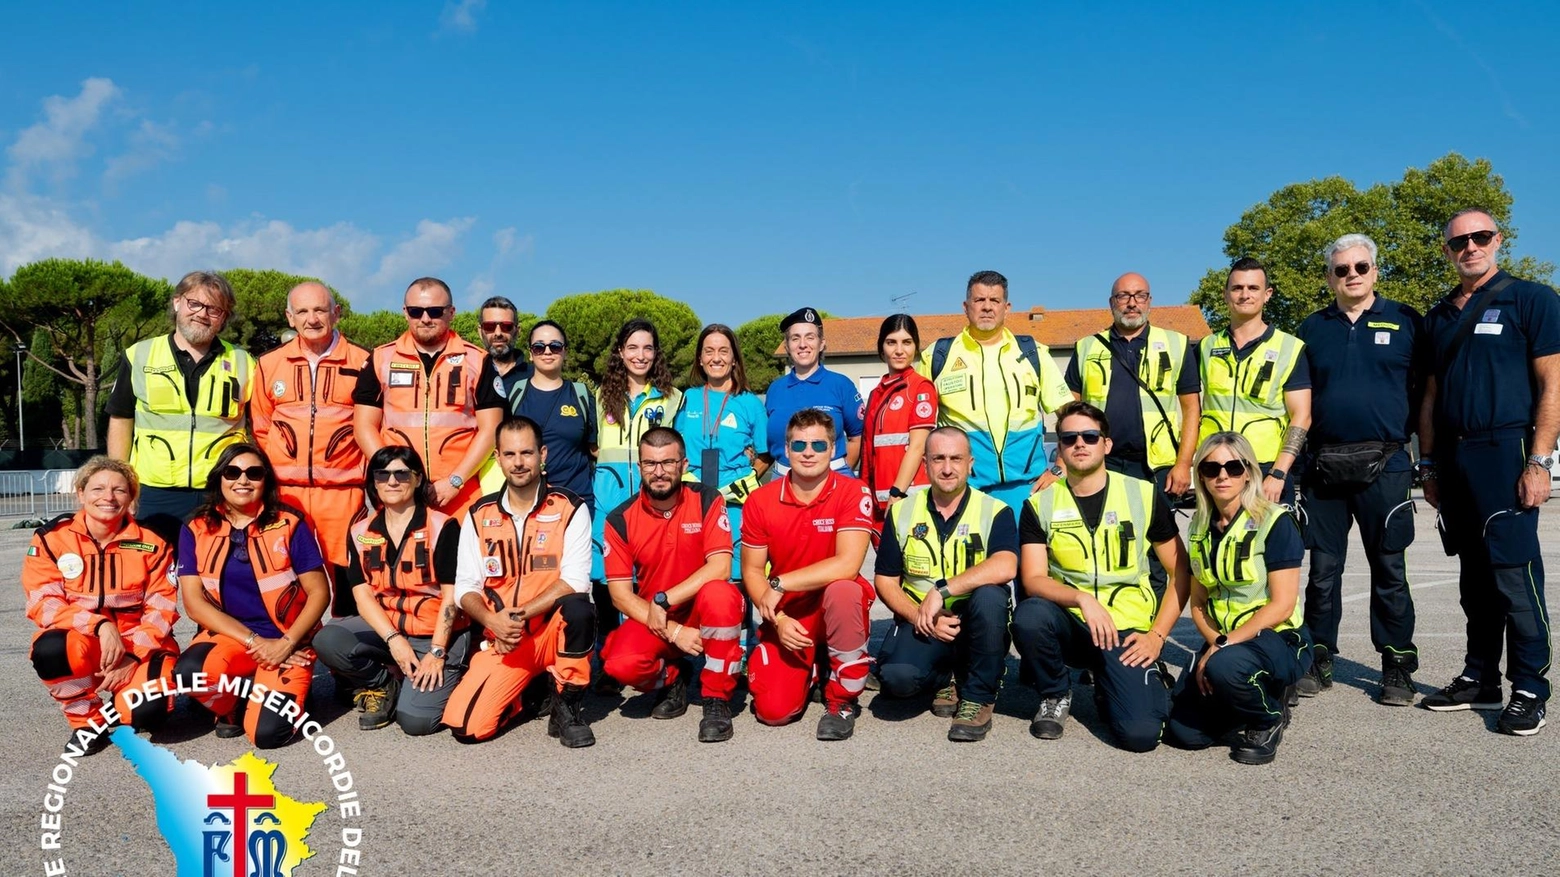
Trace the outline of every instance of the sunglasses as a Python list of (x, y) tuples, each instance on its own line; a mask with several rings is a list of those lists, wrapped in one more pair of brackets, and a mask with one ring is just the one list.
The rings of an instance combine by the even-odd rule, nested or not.
[(419, 320), (423, 318), (425, 314), (430, 318), (436, 320), (443, 319), (447, 311), (453, 311), (453, 306), (433, 306), (429, 307), (407, 306), (403, 309), (409, 317), (415, 320)]
[(482, 331), (489, 332), (500, 332), (509, 333), (514, 331), (515, 323), (511, 321), (492, 321), (490, 322), (483, 322), (480, 324)]
[(822, 453), (831, 449), (831, 443), (824, 440), (814, 440), (810, 442), (802, 440), (792, 440), (789, 445), (791, 453), (801, 453), (808, 449), (809, 443), (813, 452)]
[(247, 565), (250, 561), (248, 550), (248, 534), (244, 529), (233, 528), (229, 533), (231, 555), (236, 560)]
[(566, 350), (566, 345), (561, 341), (553, 341), (545, 343), (537, 342), (530, 343), (530, 349), (533, 354), (538, 356), (545, 354), (560, 355)]
[(377, 469), (373, 471), (373, 479), (377, 484), (400, 483), (409, 483), (415, 473), (408, 469)]
[(1460, 253), (1466, 249), (1470, 241), (1480, 247), (1488, 245), (1499, 232), (1489, 230), (1482, 230), (1448, 238), (1446, 244), (1454, 252)]
[(1232, 459), (1222, 463), (1210, 460), (1205, 460), (1198, 464), (1198, 472), (1201, 477), (1211, 480), (1217, 478), (1221, 472), (1227, 472), (1231, 478), (1237, 478), (1243, 476), (1247, 471), (1244, 463), (1238, 459)]
[(252, 482), (263, 481), (267, 471), (262, 466), (240, 467), (235, 465), (228, 465), (221, 470), (220, 475), (224, 481), (238, 481), (242, 476)]
[(1089, 430), (1060, 432), (1058, 436), (1059, 442), (1062, 446), (1069, 447), (1081, 440), (1087, 445), (1092, 446), (1100, 442), (1102, 435), (1099, 430), (1093, 429)]
[(1367, 274), (1373, 269), (1371, 263), (1362, 261), (1355, 263), (1351, 266), (1347, 264), (1338, 265), (1334, 266), (1332, 270), (1335, 276), (1339, 278), (1345, 278), (1350, 276), (1350, 271), (1352, 266), (1353, 273), (1362, 276)]

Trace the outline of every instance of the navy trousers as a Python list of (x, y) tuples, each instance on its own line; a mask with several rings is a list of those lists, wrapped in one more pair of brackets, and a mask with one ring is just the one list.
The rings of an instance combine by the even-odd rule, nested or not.
[(1177, 683), (1167, 729), (1172, 742), (1185, 748), (1202, 748), (1212, 745), (1229, 732), (1248, 727), (1267, 728), (1283, 720), (1285, 689), (1299, 680), (1311, 665), (1310, 641), (1302, 629), (1277, 633), (1268, 628), (1252, 640), (1216, 650), (1209, 660), (1204, 673), (1214, 692), (1204, 696), (1194, 679), (1195, 667), (1209, 647), (1202, 648)]
[(909, 621), (898, 619), (880, 647), (877, 663), (882, 690), (891, 697), (911, 697), (931, 691), (953, 672), (960, 699), (982, 704), (995, 704), (1008, 648), (1009, 586), (1005, 584), (980, 586), (965, 599), (955, 604), (953, 611), (961, 620), (961, 631), (952, 643), (918, 635)]

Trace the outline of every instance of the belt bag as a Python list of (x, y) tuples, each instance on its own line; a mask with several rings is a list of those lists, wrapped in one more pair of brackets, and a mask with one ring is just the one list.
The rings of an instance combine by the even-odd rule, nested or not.
[(1321, 483), (1328, 486), (1364, 486), (1373, 483), (1380, 475), (1389, 459), (1401, 449), (1400, 443), (1371, 441), (1322, 446), (1314, 455), (1314, 471)]

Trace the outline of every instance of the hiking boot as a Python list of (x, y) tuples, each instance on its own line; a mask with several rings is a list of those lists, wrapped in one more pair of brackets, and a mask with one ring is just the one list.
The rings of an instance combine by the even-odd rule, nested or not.
[(1313, 662), (1310, 668), (1298, 682), (1296, 687), (1299, 697), (1316, 697), (1320, 692), (1332, 687), (1333, 663), (1332, 657), (1327, 647), (1318, 645), (1313, 647)]
[(395, 705), (402, 683), (399, 678), (391, 676), (383, 687), (360, 689), (354, 701), (363, 714), (359, 716), (359, 725), (361, 730), (368, 731), (380, 729), (387, 726), (393, 721), (395, 714)]
[(1376, 701), (1381, 705), (1394, 706), (1412, 706), (1415, 691), (1411, 673), (1403, 667), (1393, 664), (1384, 664), (1382, 670), (1382, 687)]
[(1545, 725), (1546, 704), (1530, 693), (1523, 691), (1514, 691), (1512, 697), (1501, 714), (1497, 723), (1497, 728), (1500, 732), (1520, 736), (1533, 736)]
[(855, 701), (832, 704), (818, 722), (816, 738), (821, 741), (841, 741), (850, 738), (853, 733), (855, 721), (860, 712), (860, 707)]
[(621, 694), (624, 688), (623, 684), (614, 679), (603, 670), (593, 670), (594, 675), (590, 687), (591, 691), (596, 694), (609, 697)]
[(1284, 723), (1280, 722), (1265, 728), (1248, 729), (1243, 732), (1239, 743), (1232, 747), (1231, 756), (1237, 762), (1250, 765), (1264, 765), (1272, 762), (1276, 756), (1276, 752), (1283, 735)]
[(1420, 706), (1433, 711), (1486, 710), (1502, 709), (1503, 701), (1500, 685), (1486, 686), (1479, 682), (1464, 676), (1458, 676), (1450, 683), (1438, 691), (1421, 699)]
[(679, 662), (677, 678), (671, 683), (663, 686), (657, 693), (655, 704), (650, 714), (651, 718), (662, 720), (674, 719), (685, 714), (688, 708), (688, 680), (690, 673), (687, 665)]
[(956, 686), (951, 680), (949, 684), (940, 689), (935, 695), (932, 702), (931, 711), (932, 715), (941, 718), (953, 718), (960, 702), (958, 698)]
[(214, 733), (217, 738), (228, 739), (244, 735), (244, 718), (247, 700), (241, 699), (230, 713), (216, 718)]
[(1289, 710), (1298, 706), (1300, 701), (1297, 684), (1293, 684), (1285, 687), (1284, 692), (1285, 715), (1287, 716)]
[(583, 717), (582, 704), (586, 691), (586, 686), (565, 684), (560, 694), (555, 698), (554, 707), (550, 715), (548, 731), (549, 735), (559, 739), (561, 744), (568, 748), (580, 748), (592, 746), (596, 742), (593, 733)]
[(520, 717), (521, 721), (550, 716), (554, 708), (557, 690), (551, 675), (544, 673), (532, 680), (522, 692)]
[(700, 722), (698, 740), (705, 743), (726, 741), (732, 738), (734, 731), (730, 706), (726, 700), (707, 696), (703, 702), (703, 716)]
[(110, 729), (105, 729), (93, 736), (89, 743), (82, 744), (78, 738), (78, 729), (73, 729), (65, 750), (61, 751), (71, 752), (74, 748), (79, 747), (81, 752), (81, 757), (92, 756), (106, 749), (110, 744)]
[(984, 739), (992, 726), (993, 704), (981, 704), (970, 701), (959, 701), (948, 732), (948, 740), (952, 742), (978, 742)]
[(1063, 734), (1065, 723), (1070, 711), (1072, 695), (1070, 691), (1060, 696), (1042, 698), (1039, 708), (1030, 725), (1030, 734), (1039, 739), (1052, 740), (1060, 738)]

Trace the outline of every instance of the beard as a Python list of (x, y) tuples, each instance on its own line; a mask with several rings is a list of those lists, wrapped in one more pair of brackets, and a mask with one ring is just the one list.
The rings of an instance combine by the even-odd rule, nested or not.
[(506, 363), (514, 360), (516, 352), (516, 348), (511, 344), (506, 342), (493, 342), (486, 345), (489, 356), (493, 360)]
[(180, 336), (192, 345), (202, 347), (210, 345), (217, 337), (219, 330), (216, 326), (206, 326), (186, 321), (176, 321), (176, 328)]
[(656, 501), (665, 501), (674, 497), (680, 487), (680, 482), (673, 481), (663, 490), (659, 490), (652, 486), (647, 481), (644, 485), (645, 491), (650, 498)]
[(1116, 322), (1118, 327), (1129, 330), (1137, 330), (1148, 322), (1147, 314), (1140, 313), (1134, 315), (1124, 314), (1120, 314), (1116, 315)]

